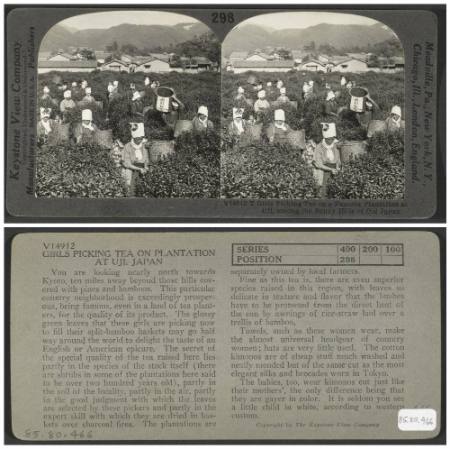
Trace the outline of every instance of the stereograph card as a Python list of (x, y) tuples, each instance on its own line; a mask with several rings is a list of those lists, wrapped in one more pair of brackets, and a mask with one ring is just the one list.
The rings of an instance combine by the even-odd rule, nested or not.
[(444, 66), (440, 39), (445, 35), (444, 8), (437, 6), (369, 6), (365, 8), (306, 6), (227, 7), (207, 6), (108, 7), (40, 6), (8, 6), (6, 17), (6, 207), (11, 219), (204, 219), (324, 219), (425, 219), (438, 214), (438, 168), (444, 155), (445, 126), (437, 126), (443, 114)]

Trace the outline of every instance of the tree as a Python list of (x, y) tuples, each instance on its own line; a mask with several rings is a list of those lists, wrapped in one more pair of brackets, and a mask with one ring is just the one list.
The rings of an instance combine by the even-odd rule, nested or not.
[(289, 51), (285, 49), (279, 49), (277, 52), (281, 59), (285, 60), (292, 59), (292, 55), (291, 55), (290, 51)]
[(80, 50), (78, 52), (84, 60), (94, 60), (96, 59), (94, 51), (90, 49), (84, 48)]
[(114, 42), (110, 45), (107, 45), (106, 48), (106, 50), (113, 53), (117, 53), (119, 49), (119, 47), (117, 41), (112, 41)]
[(140, 52), (138, 48), (134, 45), (130, 44), (126, 43), (128, 44), (123, 44), (120, 49), (121, 53), (130, 54), (128, 55), (134, 56), (140, 54)]
[(181, 56), (193, 57), (196, 56), (202, 56), (207, 58), (214, 62), (220, 62), (221, 50), (220, 44), (216, 37), (213, 33), (209, 32), (200, 36), (196, 36), (192, 39), (178, 44), (172, 49), (173, 52)]

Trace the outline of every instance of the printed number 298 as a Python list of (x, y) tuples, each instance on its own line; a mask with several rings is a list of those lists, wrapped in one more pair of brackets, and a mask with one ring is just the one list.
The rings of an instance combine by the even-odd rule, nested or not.
[(212, 13), (212, 22), (215, 23), (223, 23), (221, 24), (230, 23), (234, 23), (234, 14), (231, 12), (227, 13), (223, 12), (214, 12), (216, 13)]

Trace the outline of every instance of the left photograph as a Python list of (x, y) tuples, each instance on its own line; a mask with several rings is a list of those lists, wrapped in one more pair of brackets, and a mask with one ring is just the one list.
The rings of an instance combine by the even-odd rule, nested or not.
[(77, 197), (218, 198), (220, 186), (220, 74), (221, 46), (214, 33), (205, 25), (189, 16), (161, 11), (113, 11), (74, 16), (58, 23), (50, 29), (41, 43), (38, 58), (36, 183), (35, 194), (39, 197)]

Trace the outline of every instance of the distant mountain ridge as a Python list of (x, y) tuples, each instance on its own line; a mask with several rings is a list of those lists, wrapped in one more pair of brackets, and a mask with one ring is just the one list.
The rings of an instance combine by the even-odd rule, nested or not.
[(210, 30), (206, 25), (197, 22), (195, 23), (180, 23), (174, 26), (158, 25), (143, 25), (123, 24), (104, 29), (90, 29), (73, 31), (61, 25), (56, 25), (50, 29), (43, 39), (40, 47), (40, 51), (56, 51), (60, 49), (65, 49), (69, 47), (87, 47), (97, 50), (103, 50), (109, 45), (116, 41), (119, 46), (126, 44), (130, 44), (140, 48), (146, 48), (162, 46), (164, 47), (171, 44), (175, 45), (189, 40)]
[(380, 23), (372, 25), (339, 25), (323, 23), (306, 28), (300, 29), (289, 29), (275, 30), (271, 32), (259, 25), (245, 25), (237, 28), (228, 34), (222, 47), (223, 56), (227, 57), (233, 51), (250, 51), (264, 48), (268, 46), (276, 47), (278, 46), (293, 49), (300, 49), (314, 40), (316, 46), (329, 44), (338, 49), (355, 46), (359, 46), (363, 47), (371, 44), (375, 44), (383, 42), (396, 36), (389, 28)]

